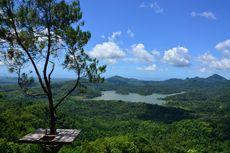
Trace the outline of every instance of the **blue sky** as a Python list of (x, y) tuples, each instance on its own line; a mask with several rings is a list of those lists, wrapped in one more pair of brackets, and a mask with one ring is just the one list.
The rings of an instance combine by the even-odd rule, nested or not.
[[(101, 64), (107, 64), (107, 71), (104, 76), (109, 77), (114, 75), (149, 80), (163, 80), (169, 78), (182, 78), (198, 76), (202, 77), (206, 77), (215, 73), (225, 76), (230, 79), (230, 10), (229, 8), (230, 4), (229, 0), (145, 0), (99, 0), (95, 1), (87, 0), (81, 0), (81, 6), (83, 13), (83, 18), (86, 23), (84, 29), (89, 30), (93, 36), (85, 48), (90, 55), (99, 59)], [(60, 68), (55, 71), (56, 76), (71, 77), (72, 75), (67, 73), (63, 75)], [(2, 73), (6, 69), (1, 65)]]

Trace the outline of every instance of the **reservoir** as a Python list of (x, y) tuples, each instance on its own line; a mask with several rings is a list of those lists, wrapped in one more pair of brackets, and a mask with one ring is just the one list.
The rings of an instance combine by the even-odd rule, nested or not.
[(126, 95), (120, 94), (115, 91), (102, 91), (102, 95), (98, 97), (93, 98), (93, 100), (119, 100), (127, 102), (141, 102), (153, 104), (158, 104), (160, 105), (164, 103), (165, 101), (161, 99), (164, 98), (168, 96), (176, 95), (177, 94), (182, 94), (186, 92), (177, 93), (173, 94), (160, 94), (154, 93), (150, 95), (142, 95), (135, 93), (130, 93)]

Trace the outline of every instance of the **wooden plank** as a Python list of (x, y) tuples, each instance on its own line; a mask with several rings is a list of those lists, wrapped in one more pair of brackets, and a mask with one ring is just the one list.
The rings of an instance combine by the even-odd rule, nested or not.
[(26, 142), (30, 143), (34, 143), (33, 142), (35, 143), (41, 139), (43, 136), (44, 138), (45, 133), (45, 129), (42, 129), (40, 128), (35, 131), (35, 132), (28, 134), (22, 138), (18, 140), (21, 142), (23, 142), (28, 143)]
[(52, 145), (59, 144), (71, 144), (76, 138), (79, 134), (81, 130), (75, 129), (57, 129), (57, 134), (55, 135), (47, 135), (49, 136), (48, 138), (46, 133), (49, 133), (49, 131), (48, 129), (44, 129), (40, 128), (35, 131), (35, 132), (28, 134), (19, 140), (19, 142), (24, 143), (42, 144)]
[(59, 129), (57, 130), (58, 134), (53, 140), (55, 142), (59, 142), (72, 143), (77, 136), (79, 135), (80, 131), (81, 130), (73, 129)]

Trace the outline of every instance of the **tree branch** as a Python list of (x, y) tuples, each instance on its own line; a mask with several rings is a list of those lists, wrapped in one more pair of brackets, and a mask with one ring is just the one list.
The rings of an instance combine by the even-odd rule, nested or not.
[(51, 61), (49, 62), (53, 64), (52, 67), (52, 68), (48, 76), (48, 79), (50, 83), (51, 77), (51, 76), (54, 70), (55, 64), (55, 63)]
[(42, 94), (38, 93), (31, 93), (27, 92), (30, 90), (28, 88), (24, 88), (21, 83), (20, 81), (21, 79), (21, 68), (18, 68), (18, 73), (17, 71), (18, 77), (18, 78), (17, 82), (20, 88), (22, 89), (23, 93), (27, 95), (28, 96), (34, 96), (32, 97), (39, 96), (44, 96), (47, 94), (43, 93)]
[(55, 106), (54, 109), (55, 107), (55, 111), (61, 103), (75, 90), (79, 84), (80, 78), (80, 70), (79, 70), (77, 75), (78, 77), (75, 84), (72, 89), (69, 90), (65, 96), (63, 96)]
[[(47, 69), (50, 56), (51, 52), (50, 53), (51, 49), (51, 34), (49, 22), (49, 10), (47, 10), (45, 11), (46, 15), (46, 21), (48, 33), (48, 45), (46, 57), (44, 66), (43, 71), (44, 78), (46, 85), (48, 89), (47, 89), (49, 94), (53, 94), (51, 92), (50, 81), (47, 77)], [(50, 9), (50, 8), (51, 7), (47, 8)]]
[(69, 90), (66, 94), (66, 95), (63, 96), (55, 106), (54, 109), (55, 107), (55, 111), (61, 103), (76, 89), (79, 84), (80, 80), (81, 70), (78, 62), (74, 54), (75, 53), (71, 53), (73, 54), (74, 62), (76, 63), (77, 71), (77, 78), (76, 82), (73, 87), (73, 88)]
[(9, 10), (11, 13), (11, 18), (14, 31), (16, 35), (16, 38), (19, 44), (26, 53), (30, 60), (34, 68), (40, 84), (44, 92), (47, 93), (47, 90), (43, 83), (41, 76), (35, 63), (32, 57), (27, 49), (23, 44), (21, 41), (19, 36), (18, 33), (15, 22), (15, 20), (12, 13), (10, 9)]

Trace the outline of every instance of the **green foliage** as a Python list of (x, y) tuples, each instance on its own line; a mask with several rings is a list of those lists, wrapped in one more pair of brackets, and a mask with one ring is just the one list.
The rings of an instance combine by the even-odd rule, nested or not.
[[(1, 39), (7, 41), (3, 45), (9, 48), (7, 51), (1, 51), (5, 60), (10, 61), (6, 63), (12, 72), (16, 71), (19, 73), (23, 66), (29, 62), (32, 62), (35, 72), (38, 62), (49, 60), (48, 61), (51, 67), (54, 63), (53, 58), (60, 56), (60, 50), (65, 56), (63, 64), (64, 68), (82, 74), (87, 74), (90, 80), (98, 81), (100, 73), (105, 71), (105, 66), (97, 67), (98, 63), (97, 59), (92, 59), (85, 53), (83, 48), (87, 43), (91, 36), (90, 32), (80, 30), (84, 25), (84, 21), (82, 21), (82, 14), (79, 1), (71, 1), (69, 2), (52, 0), (50, 1), (33, 0), (27, 1), (3, 0), (0, 4), (1, 13), (0, 14), (0, 35)], [(44, 62), (45, 75), (47, 70), (45, 68), (47, 63)], [(22, 79), (26, 77), (21, 74)]]
[(18, 153), (19, 151), (19, 150), (18, 146), (13, 144), (14, 143), (7, 143), (6, 139), (0, 139), (0, 153)]
[[(82, 30), (85, 22), (82, 19), (82, 14), (79, 0), (71, 0), (67, 2), (63, 0), (50, 0), (46, 1), (42, 0), (0, 0), (0, 37), (1, 41), (0, 46), (3, 48), (0, 52), (0, 60), (4, 62), (8, 67), (10, 72), (16, 72), (18, 76), (18, 83), (25, 93), (32, 96), (39, 95), (39, 96), (44, 95), (48, 97), (50, 103), (53, 103), (54, 108), (50, 108), (50, 113), (53, 113), (54, 111), (64, 100), (71, 93), (78, 87), (82, 78), (86, 78), (89, 82), (99, 82), (103, 81), (101, 75), (106, 69), (105, 65), (100, 66), (97, 59), (92, 58), (85, 52), (84, 48), (91, 36), (91, 32)], [(60, 96), (56, 97), (53, 97), (53, 90), (51, 87), (51, 77), (57, 63), (62, 65), (65, 70), (76, 73), (76, 80), (68, 90)], [(34, 80), (31, 76), (36, 76), (39, 84), (40, 89), (29, 91)], [(32, 70), (28, 70), (28, 64), (32, 65)], [(61, 61), (62, 63), (58, 62), (56, 61)]]
[[(117, 152), (164, 153), (205, 153), (209, 152), (218, 153), (228, 153), (230, 148), (230, 137), (229, 132), (230, 128), (230, 124), (228, 96), (229, 90), (224, 90), (227, 88), (221, 88), (220, 90), (210, 89), (211, 93), (207, 93), (206, 90), (194, 91), (189, 91), (184, 94), (172, 96), (166, 98), (167, 102), (165, 106), (152, 105), (141, 103), (130, 103), (118, 101), (102, 101), (80, 100), (74, 95), (68, 99), (67, 103), (61, 107), (57, 115), (57, 124), (58, 128), (75, 128), (82, 129), (81, 134), (72, 146), (66, 146), (61, 149), (60, 153), (67, 153), (98, 152), (102, 153)], [(16, 143), (20, 137), (41, 127), (48, 127), (48, 123), (44, 119), (48, 118), (48, 106), (46, 105), (44, 97), (36, 98), (29, 98), (21, 95), (19, 91), (11, 86), (4, 86), (0, 100), (0, 129), (0, 145), (4, 151), (19, 153), (40, 152), (39, 147), (35, 145), (21, 145)], [(64, 90), (68, 87), (63, 86), (61, 82), (55, 84), (57, 89)], [(99, 93), (98, 88), (91, 87), (90, 90), (95, 90), (94, 92)], [(89, 91), (85, 90), (81, 96), (86, 96)], [(71, 81), (63, 84), (68, 86)]]
[(35, 153), (42, 152), (42, 151), (38, 146), (34, 145), (30, 145), (24, 146), (26, 145), (20, 145), (16, 143), (10, 142), (9, 142), (5, 139), (0, 139), (0, 153)]
[[(58, 108), (74, 90), (78, 88), (80, 84), (80, 80), (84, 78), (90, 82), (96, 82), (98, 83), (102, 81), (101, 74), (105, 72), (106, 66), (104, 65), (100, 66), (97, 59), (89, 57), (89, 55), (85, 52), (84, 47), (88, 42), (91, 36), (90, 31), (83, 31), (84, 21), (82, 21), (82, 14), (79, 0), (67, 1), (61, 0), (0, 0), (0, 47), (3, 48), (0, 52), (0, 61), (4, 61), (5, 65), (9, 67), (9, 72), (16, 72), (18, 79), (18, 85), (26, 95), (35, 96), (46, 96), (49, 108), (49, 122), (50, 134), (56, 134), (56, 112)], [(61, 95), (54, 97), (53, 90), (51, 83), (52, 74), (54, 71), (55, 65), (61, 63), (57, 61), (62, 61), (63, 69), (74, 72), (76, 77), (76, 80), (70, 88), (64, 92), (62, 91)], [(33, 74), (36, 76), (40, 87), (37, 91), (30, 86), (34, 83)], [(34, 118), (29, 114), (23, 114), (23, 118)], [(28, 65), (32, 65), (32, 70), (28, 69)]]
[(90, 143), (84, 143), (82, 146), (82, 152), (87, 153), (100, 153), (104, 152), (119, 153), (127, 152), (128, 153), (137, 153), (137, 148), (134, 143), (135, 142), (130, 141), (128, 137), (122, 136), (118, 137), (112, 137), (108, 138), (98, 139), (94, 142)]

